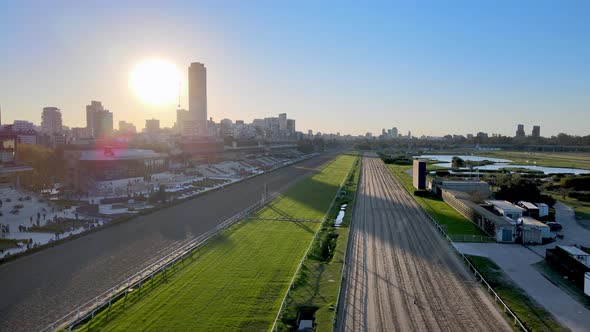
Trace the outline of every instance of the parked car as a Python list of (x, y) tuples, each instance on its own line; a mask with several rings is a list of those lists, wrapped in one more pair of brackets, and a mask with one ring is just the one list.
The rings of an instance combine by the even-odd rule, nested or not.
[(550, 227), (550, 231), (554, 232), (561, 231), (563, 227), (560, 223), (554, 222), (549, 222), (545, 223)]

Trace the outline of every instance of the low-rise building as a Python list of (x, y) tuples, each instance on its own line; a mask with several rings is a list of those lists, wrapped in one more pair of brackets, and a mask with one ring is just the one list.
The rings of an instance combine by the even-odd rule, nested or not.
[(524, 209), (525, 209), (525, 213), (526, 215), (534, 218), (538, 218), (539, 216), (539, 209), (535, 204), (525, 201), (520, 201), (516, 204)]
[(467, 193), (444, 189), (442, 191), (442, 197), (444, 201), (464, 216), (476, 224), (479, 228), (492, 237), (498, 242), (507, 243), (514, 243), (517, 237), (516, 228), (513, 221), (505, 217), (499, 216), (481, 206), (473, 201), (473, 197)]
[(524, 216), (518, 219), (521, 237), (524, 244), (541, 244), (548, 239), (553, 238), (549, 226), (531, 217)]
[(514, 221), (516, 221), (523, 216), (524, 209), (509, 202), (504, 200), (486, 200), (485, 202), (493, 206), (493, 209), (498, 215), (507, 217)]
[(66, 186), (76, 189), (86, 190), (92, 187), (95, 181), (115, 180), (118, 179), (134, 177), (141, 177), (164, 170), (167, 156), (150, 150), (142, 149), (135, 149), (104, 147), (100, 148), (69, 146), (69, 148), (63, 151), (68, 174)]
[(543, 203), (535, 203), (539, 210), (539, 217), (549, 216), (549, 207), (547, 204)]

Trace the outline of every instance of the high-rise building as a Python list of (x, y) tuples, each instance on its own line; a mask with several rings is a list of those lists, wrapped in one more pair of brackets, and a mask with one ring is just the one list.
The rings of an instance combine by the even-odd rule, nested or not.
[(536, 125), (534, 127), (533, 125), (532, 133), (532, 137), (537, 138), (541, 137), (540, 136), (540, 126)]
[(526, 136), (523, 124), (518, 124), (516, 133), (515, 137), (524, 137)]
[(295, 124), (295, 120), (293, 119), (287, 119), (287, 126), (286, 124), (287, 132), (287, 137), (292, 138), (294, 137), (296, 130)]
[(94, 135), (93, 128), (94, 130), (94, 114), (95, 112), (104, 111), (104, 107), (103, 107), (101, 102), (97, 101), (91, 101), (91, 104), (86, 106), (86, 120), (88, 133), (92, 136)]
[(206, 68), (204, 64), (198, 62), (194, 62), (189, 66), (188, 71), (189, 97), (189, 113), (187, 121), (185, 121), (185, 130), (190, 131), (191, 136), (208, 136), (207, 121), (207, 100), (206, 77)]
[(393, 127), (391, 130), (391, 137), (393, 138), (397, 138), (398, 136), (398, 131), (397, 127)]
[(233, 132), (233, 123), (231, 119), (229, 119), (225, 118), (225, 119), (220, 120), (220, 130), (219, 134), (221, 137), (225, 137), (232, 136)]
[(99, 139), (103, 139), (112, 135), (113, 129), (113, 114), (109, 111), (104, 108), (101, 102), (97, 101), (91, 101), (91, 104), (86, 106), (87, 129), (89, 134), (93, 137)]
[(57, 107), (44, 107), (42, 113), (41, 132), (49, 134), (56, 134), (62, 132), (62, 115), (60, 111)]
[(177, 109), (176, 126), (178, 133), (182, 136), (190, 136), (190, 133), (186, 131), (186, 126), (188, 119), (189, 113), (187, 110), (183, 109)]
[(278, 138), (280, 135), (280, 129), (279, 118), (275, 117), (268, 117), (270, 118), (265, 118), (265, 137), (270, 138)]
[(283, 138), (287, 136), (287, 114), (285, 113), (280, 113), (278, 118), (279, 120), (279, 134), (281, 138)]
[(146, 121), (145, 128), (147, 133), (155, 133), (159, 131), (160, 129), (160, 121), (156, 119), (149, 119), (147, 120)]

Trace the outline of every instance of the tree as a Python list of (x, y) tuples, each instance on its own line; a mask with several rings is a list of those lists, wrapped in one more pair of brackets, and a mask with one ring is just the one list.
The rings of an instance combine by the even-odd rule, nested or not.
[(32, 167), (34, 171), (21, 173), (20, 179), (21, 183), (24, 187), (34, 191), (40, 191), (52, 188), (55, 183), (61, 181), (65, 174), (65, 169), (63, 159), (53, 150), (40, 145), (24, 144), (18, 144), (17, 149), (18, 161), (26, 164)]
[(465, 162), (462, 158), (455, 156), (452, 159), (451, 166), (453, 169), (457, 169), (463, 167), (465, 167)]

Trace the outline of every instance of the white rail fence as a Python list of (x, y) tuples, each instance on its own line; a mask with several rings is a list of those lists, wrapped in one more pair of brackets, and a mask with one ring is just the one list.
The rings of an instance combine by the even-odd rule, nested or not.
[(154, 276), (161, 274), (166, 275), (166, 271), (177, 264), (183, 262), (185, 258), (190, 257), (194, 251), (209, 239), (243, 219), (248, 215), (262, 207), (269, 202), (280, 195), (276, 193), (259, 201), (242, 211), (219, 224), (214, 228), (205, 233), (190, 240), (185, 244), (167, 254), (122, 282), (97, 296), (91, 300), (81, 305), (69, 313), (44, 328), (41, 332), (47, 332), (62, 329), (70, 331), (83, 323), (91, 320), (100, 312), (107, 310), (121, 298), (126, 298), (128, 294), (136, 289), (141, 290), (142, 285), (149, 280), (153, 280)]

